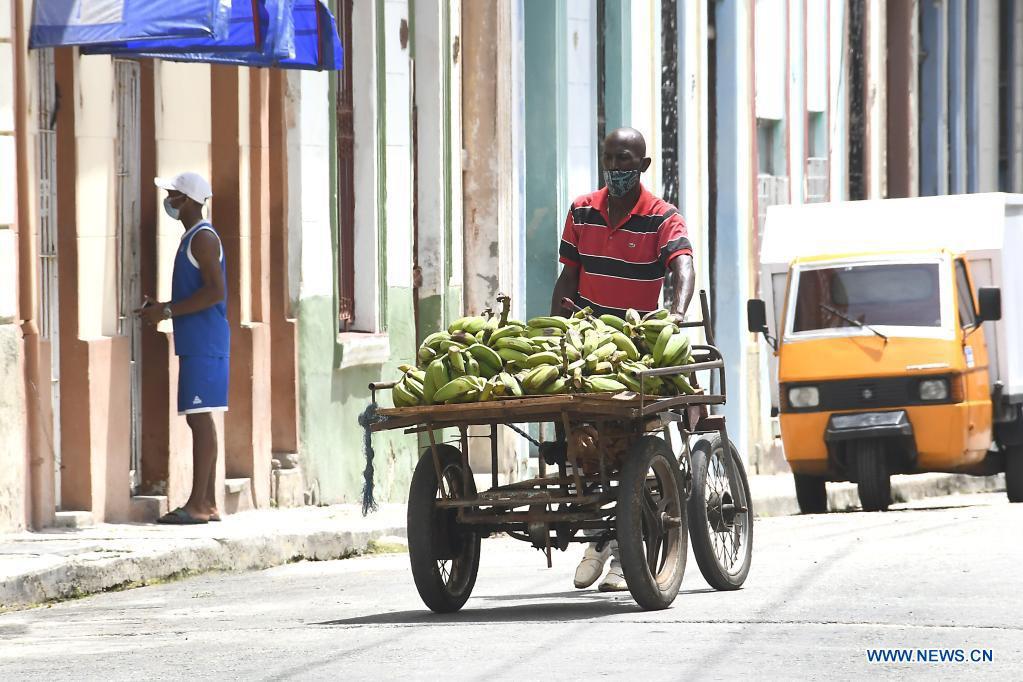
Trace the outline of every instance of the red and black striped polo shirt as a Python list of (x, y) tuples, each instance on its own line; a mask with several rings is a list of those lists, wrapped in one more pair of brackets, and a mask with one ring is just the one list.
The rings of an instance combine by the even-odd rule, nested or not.
[(633, 308), (642, 313), (658, 309), (664, 276), (669, 263), (678, 255), (693, 254), (684, 220), (675, 207), (653, 195), (642, 186), (640, 197), (628, 216), (619, 225), (611, 227), (608, 211), (608, 193), (606, 188), (580, 197), (574, 201), (567, 217), (560, 246), (560, 261), (567, 266), (581, 267), (576, 303), (583, 306), (590, 306), (599, 314), (609, 313), (623, 316), (626, 309)]

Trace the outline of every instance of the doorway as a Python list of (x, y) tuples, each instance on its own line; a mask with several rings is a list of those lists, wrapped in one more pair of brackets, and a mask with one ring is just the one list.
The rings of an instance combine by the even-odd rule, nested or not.
[(133, 495), (137, 492), (141, 483), (141, 378), (142, 335), (141, 320), (132, 313), (141, 304), (140, 209), (140, 131), (141, 125), (140, 102), (140, 65), (137, 61), (114, 59), (117, 117), (116, 158), (117, 162), (116, 190), (117, 194), (117, 233), (119, 310), (118, 323), (118, 334), (128, 337), (130, 348), (129, 384), (130, 454), (129, 484)]
[(59, 97), (57, 89), (53, 48), (37, 51), (37, 77), (38, 111), (36, 143), (38, 179), (38, 204), (39, 227), (38, 233), (39, 275), (38, 315), (40, 340), (49, 346), (50, 402), (50, 418), (44, 421), (44, 431), (49, 438), (54, 460), (54, 501), (56, 510), (61, 510), (61, 491), (62, 469), (60, 415), (60, 323), (58, 294), (57, 209), (57, 146), (56, 123)]

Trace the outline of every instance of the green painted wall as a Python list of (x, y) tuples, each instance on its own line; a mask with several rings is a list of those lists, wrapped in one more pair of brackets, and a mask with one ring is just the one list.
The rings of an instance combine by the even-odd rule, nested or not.
[(563, 223), (560, 207), (561, 178), (559, 102), (562, 95), (559, 91), (559, 69), (561, 49), (563, 9), (560, 4), (545, 0), (524, 0), (524, 36), (525, 156), (525, 205), (526, 241), (525, 258), (527, 275), (525, 284), (527, 317), (550, 313), (551, 292), (558, 275), (558, 234)]
[[(369, 382), (397, 377), (397, 364), (411, 363), (415, 347), (411, 318), (412, 302), (411, 289), (392, 288), (389, 293), (388, 331), (391, 347), (391, 359), (385, 364), (336, 369), (335, 303), (331, 297), (315, 297), (302, 300), (299, 307), (299, 382), (301, 447), (307, 487), (318, 486), (320, 502), (361, 502), (365, 461), (363, 450), (363, 431), (358, 422), (359, 416), (370, 403)], [(379, 501), (401, 501), (405, 499), (418, 448), (416, 438), (394, 431), (374, 435), (375, 498)], [(389, 392), (377, 396), (382, 406), (390, 406)]]
[(632, 66), (631, 61), (631, 0), (605, 0), (605, 127), (607, 132), (623, 126), (630, 125), (631, 85), (630, 75)]
[[(388, 334), (391, 354), (385, 363), (337, 369), (343, 362), (345, 346), (337, 337), (337, 224), (336, 197), (331, 203), (331, 256), (335, 286), (334, 295), (310, 296), (298, 302), (300, 447), (307, 488), (315, 490), (321, 503), (361, 503), (366, 463), (363, 444), (364, 432), (358, 420), (371, 401), (368, 383), (398, 378), (400, 364), (413, 364), (417, 347), (412, 289), (387, 285), (387, 248), (389, 231), (393, 239), (408, 239), (403, 230), (388, 229), (386, 114), (377, 118), (375, 149), (377, 160), (375, 197), (378, 226), (380, 330)], [(378, 502), (404, 501), (420, 448), (417, 436), (406, 436), (399, 430), (374, 434), (374, 497)], [(461, 286), (447, 286), (441, 294), (419, 300), (420, 336), (445, 327), (462, 313)], [(376, 0), (377, 111), (387, 113), (385, 51), (384, 40), (397, 40), (397, 36), (384, 34), (384, 0)], [(440, 262), (445, 264), (444, 281), (450, 282), (452, 259), (451, 241), (455, 234), (451, 204), (461, 199), (450, 195), (444, 197), (448, 235)], [(391, 407), (390, 390), (377, 394), (380, 407)], [(336, 163), (330, 162), (331, 187), (337, 186)], [(336, 146), (336, 122), (332, 121), (330, 130), (331, 148)], [(451, 177), (450, 154), (445, 154), (445, 177)], [(445, 113), (445, 130), (452, 135), (450, 112)], [(408, 15), (411, 21), (415, 9), (410, 1)], [(336, 88), (332, 80), (330, 95), (333, 99)]]

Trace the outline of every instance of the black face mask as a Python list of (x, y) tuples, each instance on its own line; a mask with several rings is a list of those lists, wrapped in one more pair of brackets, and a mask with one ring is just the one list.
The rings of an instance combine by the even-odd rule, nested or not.
[(639, 182), (641, 171), (637, 170), (604, 170), (604, 180), (610, 196), (617, 197), (623, 196), (633, 189)]

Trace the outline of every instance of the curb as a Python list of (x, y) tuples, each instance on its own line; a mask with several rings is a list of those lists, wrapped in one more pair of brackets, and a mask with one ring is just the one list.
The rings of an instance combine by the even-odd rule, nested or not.
[(189, 540), (186, 544), (159, 551), (133, 552), (118, 557), (102, 559), (74, 559), (61, 565), (8, 579), (0, 583), (0, 605), (5, 609), (18, 609), (55, 601), (84, 597), (90, 594), (133, 587), (215, 571), (227, 572), (264, 569), (299, 560), (328, 560), (348, 558), (365, 550), (371, 541), (390, 536), (405, 537), (405, 527), (391, 527), (364, 531), (356, 531), (277, 534), (236, 538), (206, 538)]
[[(986, 477), (961, 474), (918, 474), (893, 476), (891, 480), (893, 503), (901, 503), (922, 499), (950, 495), (1005, 491), (1004, 475), (1000, 474)], [(790, 489), (786, 493), (760, 496), (753, 492), (753, 506), (756, 517), (770, 517), (800, 514), (794, 488), (790, 478)], [(856, 484), (848, 482), (828, 482), (827, 487), (829, 512), (856, 510), (861, 509)]]

